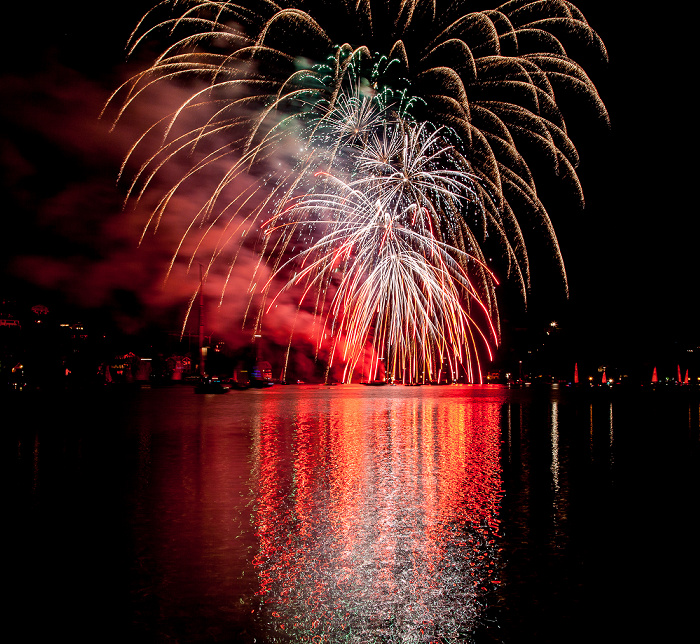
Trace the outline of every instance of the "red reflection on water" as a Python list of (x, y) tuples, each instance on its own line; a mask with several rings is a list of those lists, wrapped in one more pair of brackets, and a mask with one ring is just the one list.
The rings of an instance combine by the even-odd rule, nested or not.
[[(248, 476), (248, 434), (232, 424), (224, 408), (218, 409), (209, 401), (154, 390), (144, 401), (144, 410), (139, 415), (138, 474), (133, 501), (132, 526), (137, 563), (138, 590), (134, 594), (138, 622), (142, 613), (155, 623), (147, 627), (167, 630), (184, 615), (193, 616), (205, 611), (208, 629), (223, 631), (234, 620), (241, 621), (251, 611), (246, 599), (252, 594), (252, 566), (249, 561), (249, 550), (252, 546), (248, 503), (250, 492)], [(226, 597), (231, 604), (222, 612), (213, 597)], [(154, 596), (158, 602), (157, 620), (149, 615)]]
[(354, 638), (398, 637), (402, 640), (422, 641), (468, 633), (478, 615), (483, 591), (494, 579), (498, 507), (502, 493), (499, 463), (499, 412), (494, 405), (452, 397), (366, 398), (349, 396), (330, 401), (299, 397), (294, 413), (283, 422), (273, 400), (268, 400), (261, 419), (257, 456), (259, 467), (255, 524), (260, 548), (255, 560), (269, 628), (305, 640), (316, 636), (332, 641), (352, 632)]

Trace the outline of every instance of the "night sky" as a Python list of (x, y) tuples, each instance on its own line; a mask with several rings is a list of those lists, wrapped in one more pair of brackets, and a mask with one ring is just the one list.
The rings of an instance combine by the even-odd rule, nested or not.
[[(695, 185), (691, 173), (695, 138), (688, 58), (681, 15), (638, 9), (626, 13), (621, 6), (589, 1), (576, 3), (607, 46), (610, 61), (581, 60), (609, 110), (610, 129), (582, 107), (566, 121), (582, 158), (579, 170), (587, 205), (581, 212), (567, 196), (541, 194), (559, 237), (570, 283), (570, 300), (564, 303), (554, 280), (546, 276), (534, 283), (528, 319), (515, 309), (506, 311), (506, 327), (558, 318), (566, 328), (573, 349), (604, 362), (665, 353), (681, 347), (700, 345), (695, 278), (695, 253), (700, 227), (691, 192)], [(2, 239), (3, 297), (44, 300), (113, 318), (124, 330), (135, 332), (150, 324), (175, 327), (193, 282), (173, 285), (164, 292), (160, 285), (168, 254), (158, 243), (135, 249), (146, 212), (122, 207), (124, 186), (116, 186), (116, 176), (128, 142), (134, 141), (137, 123), (130, 121), (110, 135), (108, 122), (97, 117), (111, 91), (143, 64), (124, 62), (124, 44), (133, 26), (152, 3), (148, 0), (106, 6), (80, 0), (76, 2), (17, 6), (7, 9), (0, 84), (0, 155), (4, 232)]]

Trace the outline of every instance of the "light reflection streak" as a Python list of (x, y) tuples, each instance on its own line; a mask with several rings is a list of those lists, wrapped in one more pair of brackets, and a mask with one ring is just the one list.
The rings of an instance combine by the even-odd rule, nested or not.
[(555, 494), (555, 499), (559, 489), (559, 438), (558, 415), (558, 405), (556, 400), (552, 400), (550, 419), (551, 449), (551, 469)]
[(614, 438), (613, 415), (613, 404), (614, 403), (610, 402), (609, 407), (609, 437), (610, 459), (610, 466), (612, 467), (614, 464)]
[(32, 492), (36, 493), (39, 483), (39, 459), (40, 449), (39, 437), (37, 433), (34, 437), (32, 452)]
[[(426, 642), (465, 635), (476, 625), (486, 592), (497, 580), (498, 509), (502, 493), (499, 459), (500, 411), (490, 406), (452, 398), (449, 405), (437, 398), (374, 399), (372, 405), (365, 399), (348, 397), (337, 401), (336, 414), (321, 421), (314, 399), (300, 399), (289, 427), (262, 422), (258, 460), (258, 491), (254, 519), (260, 547), (254, 562), (260, 581), (260, 620), (273, 641), (381, 641)], [(285, 435), (294, 437), (290, 443), (280, 439)]]
[(509, 466), (512, 462), (513, 458), (512, 431), (512, 410), (510, 404), (507, 404), (504, 406), (506, 415), (506, 427), (507, 431), (506, 435), (507, 455), (508, 455), (507, 459)]

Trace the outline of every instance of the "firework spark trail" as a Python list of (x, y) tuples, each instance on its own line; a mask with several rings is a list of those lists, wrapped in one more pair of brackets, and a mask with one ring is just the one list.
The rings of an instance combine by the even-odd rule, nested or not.
[[(573, 92), (607, 120), (607, 114), (593, 83), (567, 52), (568, 41), (580, 41), (606, 59), (605, 47), (579, 10), (566, 0), (537, 1), (511, 0), (492, 10), (465, 12), (465, 3), (418, 0), (402, 3), (338, 3), (282, 1), (166, 0), (144, 17), (129, 41), (130, 51), (164, 37), (168, 43), (152, 65), (119, 88), (110, 101), (121, 101), (117, 118), (164, 82), (194, 82), (189, 98), (150, 128), (135, 144), (130, 156), (159, 131), (163, 140), (139, 167), (129, 193), (139, 201), (168, 164), (200, 151), (181, 178), (160, 199), (146, 228), (156, 228), (178, 193), (223, 163), (230, 165), (192, 221), (171, 260), (172, 271), (187, 235), (203, 228), (195, 255), (210, 235), (218, 236), (205, 276), (235, 238), (228, 275), (249, 232), (268, 220), (256, 276), (265, 263), (278, 278), (297, 261), (308, 262), (286, 285), (300, 285), (305, 295), (316, 287), (315, 311), (333, 335), (333, 346), (342, 346), (349, 364), (356, 364), (360, 343), (373, 335), (376, 352), (384, 353), (389, 342), (396, 365), (436, 365), (452, 342), (451, 362), (479, 362), (474, 338), (497, 339), (499, 322), (493, 273), (486, 267), (485, 238), (497, 241), (505, 261), (503, 273), (516, 279), (524, 298), (530, 286), (530, 267), (522, 218), (534, 216), (549, 243), (567, 289), (563, 260), (550, 218), (538, 195), (528, 162), (534, 146), (583, 198), (575, 168), (579, 160), (556, 97), (561, 92)], [(247, 198), (230, 197), (242, 175), (255, 167), (261, 183)], [(255, 325), (259, 327), (272, 281), (265, 278)], [(359, 193), (365, 201), (353, 215), (346, 203)], [(358, 262), (359, 248), (374, 257), (374, 264)], [(470, 313), (470, 302), (485, 314), (479, 322)], [(399, 286), (415, 301), (401, 302)], [(347, 218), (356, 232), (342, 227), (341, 216)], [(419, 314), (431, 319), (418, 331)], [(408, 229), (421, 237), (408, 241)], [(163, 7), (174, 12), (161, 19)], [(261, 197), (251, 208), (252, 193)]]
[[(452, 378), (457, 376), (456, 365), (465, 364), (470, 378), (476, 378), (479, 370), (472, 371), (472, 361), (478, 359), (472, 328), (476, 328), (488, 351), (488, 339), (476, 326), (465, 305), (465, 296), (478, 304), (488, 321), (488, 311), (462, 265), (470, 259), (467, 254), (439, 240), (433, 233), (430, 217), (422, 217), (421, 212), (435, 212), (434, 196), (460, 199), (459, 190), (470, 187), (468, 174), (453, 172), (447, 176), (439, 165), (433, 173), (418, 161), (419, 179), (404, 174), (400, 182), (404, 189), (396, 191), (395, 171), (369, 176), (364, 172), (354, 181), (346, 183), (331, 176), (329, 182), (332, 192), (304, 196), (268, 224), (266, 232), (270, 234), (322, 213), (329, 218), (315, 221), (331, 229), (313, 245), (281, 265), (272, 279), (296, 263), (300, 269), (285, 287), (307, 281), (304, 297), (314, 285), (338, 281), (322, 331), (331, 327), (333, 337), (344, 337), (345, 379), (350, 377), (370, 339), (377, 354), (387, 357), (387, 377), (415, 382), (427, 376), (430, 381), (436, 379), (444, 358), (450, 361)], [(418, 128), (402, 125), (406, 134), (399, 137), (401, 158), (405, 160), (411, 155), (424, 161), (435, 158), (436, 138), (428, 137), (428, 144), (415, 135)], [(497, 336), (492, 323), (487, 331), (491, 337)]]

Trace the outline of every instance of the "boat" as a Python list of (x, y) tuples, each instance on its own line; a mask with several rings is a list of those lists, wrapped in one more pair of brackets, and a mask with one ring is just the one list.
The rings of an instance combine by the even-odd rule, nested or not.
[(203, 377), (200, 382), (195, 386), (195, 394), (221, 394), (226, 393), (230, 390), (230, 386), (223, 383), (217, 378), (207, 377)]
[(273, 386), (272, 372), (270, 363), (266, 361), (258, 361), (255, 365), (252, 371), (249, 383), (249, 387), (254, 388), (265, 388)]

